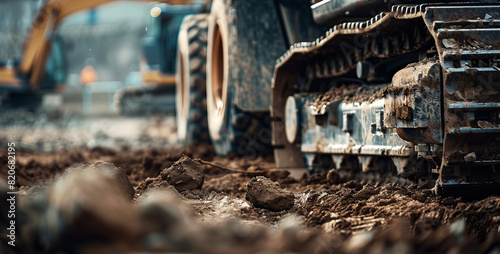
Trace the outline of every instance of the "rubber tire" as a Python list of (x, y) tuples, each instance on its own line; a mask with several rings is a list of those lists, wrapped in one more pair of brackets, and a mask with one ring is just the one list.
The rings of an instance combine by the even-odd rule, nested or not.
[(132, 116), (138, 109), (138, 103), (132, 100), (137, 96), (135, 96), (125, 92), (127, 91), (122, 89), (117, 91), (114, 96), (114, 103), (115, 107), (117, 110), (119, 115), (124, 116)]
[(227, 0), (213, 0), (208, 24), (207, 71), (207, 108), (209, 132), (211, 140), (217, 154), (221, 156), (225, 156), (232, 152), (236, 152), (240, 155), (255, 158), (256, 156), (266, 154), (271, 152), (271, 139), (270, 118), (268, 113), (252, 113), (243, 111), (234, 103), (235, 89), (234, 84), (237, 79), (235, 69), (235, 58), (236, 60), (234, 41), (228, 40), (234, 36), (230, 34), (231, 31), (229, 18), (233, 15), (232, 10), (231, 1)]
[(208, 131), (206, 97), (206, 66), (208, 23), (208, 14), (199, 14), (195, 15), (188, 15), (183, 19), (180, 30), (178, 40), (178, 47), (176, 81), (176, 110), (177, 134), (179, 142), (185, 144), (196, 142), (210, 142)]

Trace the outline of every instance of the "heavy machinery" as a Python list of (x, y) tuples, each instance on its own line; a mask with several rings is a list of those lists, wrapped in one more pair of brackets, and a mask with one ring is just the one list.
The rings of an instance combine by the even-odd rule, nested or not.
[(177, 5), (173, 5), (166, 3), (155, 3), (150, 6), (150, 12), (146, 34), (142, 39), (142, 49), (140, 62), (141, 68), (142, 84), (138, 87), (127, 87), (118, 91), (115, 96), (115, 102), (120, 113), (124, 115), (162, 113), (169, 112), (175, 109), (175, 84), (177, 44), (177, 40), (181, 23), (183, 19), (186, 15), (202, 13), (208, 11), (208, 6), (204, 4)]
[[(85, 1), (67, 0), (63, 1), (57, 0), (49, 0), (44, 3), (33, 22), (30, 32), (24, 44), (22, 59), (13, 62), (13, 64), (0, 63), (0, 91), (2, 107), (13, 106), (19, 106), (19, 104), (28, 104), (33, 108), (39, 107), (43, 94), (57, 92), (61, 91), (65, 87), (64, 83), (66, 77), (65, 60), (62, 40), (55, 35), (54, 31), (65, 17), (79, 11), (95, 7), (110, 2), (114, 0), (91, 0)], [(166, 0), (164, 1), (156, 1), (176, 5), (191, 5), (191, 10), (195, 5), (204, 6), (208, 6), (209, 1), (203, 0), (193, 0), (189, 1), (177, 0)], [(162, 52), (156, 52), (158, 56)]]
[[(437, 177), (437, 192), (470, 187), (498, 187), (500, 176), (496, 171), (500, 163), (499, 94), (497, 62), (498, 30), (496, 23), (500, 10), (497, 1), (469, 1), (462, 3), (443, 1), (428, 3), (417, 1), (400, 1), (396, 4), (380, 1), (367, 1), (382, 6), (383, 12), (366, 21), (353, 21), (335, 25), (331, 22), (353, 9), (363, 9), (364, 2), (352, 1), (339, 10), (330, 11), (334, 2), (322, 1), (311, 6), (316, 20), (326, 25), (334, 25), (322, 38), (310, 43), (293, 46), (278, 60), (274, 75), (271, 114), (275, 119), (283, 116), (282, 120), (273, 121), (273, 144), (284, 144), (285, 150), (283, 160), (298, 152), (305, 155), (309, 166), (326, 159), (325, 154), (331, 155), (336, 168), (366, 172), (395, 173), (401, 176), (418, 178)], [(341, 88), (352, 84), (357, 88), (352, 93)], [(345, 98), (342, 102), (338, 100), (339, 89)], [(286, 132), (278, 132), (284, 126)]]
[(58, 36), (53, 36), (50, 40), (52, 49), (43, 73), (37, 81), (37, 89), (33, 89), (29, 84), (29, 75), (23, 74), (19, 67), (19, 61), (11, 60), (8, 62), (0, 62), (0, 108), (5, 109), (11, 109), (20, 107), (31, 110), (37, 110), (42, 104), (44, 95), (59, 93), (65, 88), (66, 77), (67, 73), (66, 68), (66, 62), (64, 50), (64, 40)]
[[(202, 16), (186, 17), (179, 34), (177, 78), (178, 120), (183, 122), (185, 141), (193, 140), (206, 132), (219, 154), (225, 155), (233, 151), (249, 157), (272, 149), (278, 167), (289, 168), (307, 167), (312, 173), (333, 168), (338, 172), (370, 175), (378, 179), (393, 175), (418, 180), (436, 180), (436, 190), (441, 193), (452, 190), (491, 186), (498, 189), (500, 157), (499, 51), (500, 4), (492, 0), (457, 1), (379, 0), (326, 0), (310, 2), (303, 0), (249, 0), (243, 1), (213, 0), (209, 16), (204, 13), (208, 26), (206, 45), (197, 36), (203, 29)], [(46, 60), (48, 43), (43, 31), (52, 31), (64, 16), (76, 10), (107, 2), (95, 0), (82, 2), (53, 0), (45, 5), (28, 42), (21, 69), (31, 74), (32, 85), (39, 78), (43, 65), (33, 65)], [(198, 1), (168, 1), (193, 5)], [(201, 82), (203, 74), (206, 73), (206, 82)], [(202, 59), (206, 46), (206, 62)]]
[[(235, 150), (242, 155), (254, 155), (272, 146), (277, 166), (287, 168), (307, 167), (311, 172), (333, 168), (340, 172), (370, 175), (379, 179), (389, 175), (395, 175), (416, 180), (435, 180), (437, 192), (489, 187), (498, 189), (500, 158), (500, 86), (499, 45), (500, 4), (493, 0), (459, 1), (324, 0), (320, 1), (244, 1), (214, 0), (208, 20), (207, 77), (206, 95), (208, 132), (218, 153), (223, 155)], [(188, 111), (193, 101), (186, 101), (180, 111)], [(178, 92), (178, 100), (183, 101), (190, 97)], [(177, 70), (189, 69), (184, 65)]]

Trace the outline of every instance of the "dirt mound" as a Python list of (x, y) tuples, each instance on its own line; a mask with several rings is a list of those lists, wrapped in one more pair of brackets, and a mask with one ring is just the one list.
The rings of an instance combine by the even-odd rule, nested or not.
[(258, 176), (251, 179), (247, 184), (247, 188), (246, 199), (250, 201), (253, 205), (260, 208), (264, 208), (273, 211), (280, 211), (287, 210), (293, 207), (294, 203), (294, 196), (292, 192), (282, 189), (278, 183), (271, 180), (267, 178), (262, 176)]
[[(447, 226), (439, 226), (436, 230), (411, 233), (412, 225), (406, 220), (397, 220), (390, 226), (380, 231), (371, 231), (361, 232), (349, 238), (342, 237), (338, 231), (327, 232), (307, 227), (301, 217), (285, 213), (273, 228), (246, 220), (236, 219), (226, 215), (247, 209), (247, 214), (254, 212), (245, 201), (214, 193), (208, 195), (200, 200), (192, 200), (182, 197), (173, 187), (148, 189), (135, 205), (127, 200), (112, 177), (95, 168), (89, 170), (75, 171), (60, 179), (39, 199), (25, 199), (18, 212), (24, 216), (19, 234), (17, 253), (87, 252), (94, 253), (151, 252), (241, 253), (395, 253), (495, 253), (500, 250), (500, 234), (491, 232), (487, 241), (481, 245), (471, 240), (466, 234), (467, 226), (466, 220), (460, 219)], [(351, 196), (363, 200), (369, 195), (380, 195), (385, 189), (378, 190), (374, 187), (352, 192)], [(197, 206), (206, 209), (201, 213), (195, 213), (191, 207), (197, 212)], [(495, 206), (486, 206), (490, 209), (496, 209)]]
[(146, 150), (123, 150), (115, 156), (107, 158), (108, 160), (117, 166), (126, 169), (131, 183), (135, 186), (149, 177), (153, 178), (159, 175), (162, 170), (170, 167), (184, 155), (191, 157), (209, 161), (213, 160), (215, 153), (212, 147), (207, 144), (199, 143), (197, 144), (192, 144), (186, 147), (179, 149), (160, 149), (158, 148)]
[(162, 180), (160, 176), (159, 176), (155, 178), (152, 178), (149, 177), (145, 180), (135, 187), (135, 197), (136, 199), (141, 197), (144, 192), (149, 189), (166, 188), (171, 187), (169, 183), (166, 180)]
[(148, 178), (136, 187), (136, 197), (140, 196), (145, 190), (152, 188), (157, 188), (173, 186), (177, 191), (181, 192), (190, 190), (201, 189), (204, 181), (204, 172), (205, 166), (198, 161), (192, 159), (187, 156), (183, 156), (169, 168), (164, 169), (156, 178)]

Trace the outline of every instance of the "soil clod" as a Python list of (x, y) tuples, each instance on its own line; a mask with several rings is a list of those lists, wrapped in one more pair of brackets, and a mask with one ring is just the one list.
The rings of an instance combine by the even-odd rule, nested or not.
[(187, 156), (183, 156), (169, 168), (163, 170), (160, 174), (161, 179), (165, 180), (171, 185), (176, 188), (180, 192), (190, 190), (201, 189), (204, 181), (204, 170), (205, 166), (198, 161), (192, 159)]
[(277, 182), (274, 182), (268, 178), (262, 176), (258, 176), (251, 179), (247, 184), (246, 199), (252, 203), (255, 207), (264, 208), (273, 211), (280, 211), (287, 210), (293, 207), (294, 203), (294, 195), (293, 193), (282, 188), (280, 186)]

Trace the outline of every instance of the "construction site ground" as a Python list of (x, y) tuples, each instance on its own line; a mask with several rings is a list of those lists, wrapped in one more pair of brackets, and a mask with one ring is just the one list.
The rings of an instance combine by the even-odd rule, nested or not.
[[(290, 172), (275, 167), (272, 155), (253, 158), (245, 158), (234, 155), (218, 158), (209, 144), (179, 145), (175, 137), (175, 120), (173, 116), (131, 117), (66, 115), (62, 116), (24, 112), (11, 112), (1, 115), (0, 148), (1, 177), (7, 179), (8, 172), (8, 143), (15, 142), (16, 225), (16, 247), (8, 245), (8, 191), (5, 179), (0, 184), (2, 200), (1, 213), (1, 253), (111, 253), (147, 251), (201, 253), (473, 253), (500, 253), (500, 197), (494, 196), (473, 200), (465, 200), (459, 197), (437, 197), (424, 184), (387, 181), (378, 183), (340, 178), (327, 178), (326, 174), (306, 175), (291, 177)], [(256, 202), (260, 195), (250, 192), (251, 187), (269, 196), (265, 204)]]

